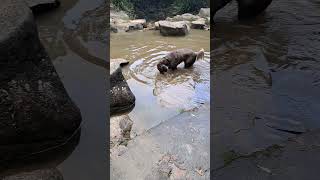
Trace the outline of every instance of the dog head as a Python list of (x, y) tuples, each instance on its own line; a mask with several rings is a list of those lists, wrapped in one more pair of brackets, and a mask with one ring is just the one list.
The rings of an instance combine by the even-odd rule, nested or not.
[(162, 63), (158, 63), (157, 66), (157, 68), (161, 74), (164, 74), (164, 72), (167, 72), (168, 68), (163, 64)]

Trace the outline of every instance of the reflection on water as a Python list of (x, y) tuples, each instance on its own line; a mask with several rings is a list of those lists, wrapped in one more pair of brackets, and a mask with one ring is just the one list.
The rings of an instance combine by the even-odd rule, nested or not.
[[(81, 134), (77, 143), (69, 153), (56, 163), (59, 158), (45, 152), (42, 156), (53, 157), (45, 159), (46, 164), (42, 164), (34, 168), (31, 164), (25, 163), (22, 170), (48, 168), (47, 164), (61, 172), (64, 180), (77, 180), (100, 179), (106, 177), (106, 161), (107, 157), (106, 148), (106, 113), (107, 108), (106, 103), (106, 51), (108, 39), (108, 34), (106, 30), (108, 18), (108, 14), (105, 0), (95, 0), (91, 1), (85, 0), (64, 0), (58, 9), (42, 14), (36, 17), (40, 38), (50, 57), (67, 91), (71, 98), (80, 109), (82, 117)], [(32, 162), (38, 163), (40, 160), (36, 159)]]
[[(123, 58), (129, 60), (131, 64), (122, 70), (132, 91), (136, 97), (136, 104), (134, 109), (129, 115), (134, 124), (132, 130), (134, 134), (138, 134), (157, 125), (161, 122), (166, 120), (182, 112), (194, 109), (205, 104), (209, 104), (210, 94), (210, 61), (209, 52), (210, 48), (209, 31), (203, 31), (193, 30), (187, 37), (164, 37), (160, 35), (158, 31), (135, 32), (129, 33), (119, 33), (111, 35), (111, 58)], [(186, 69), (183, 68), (183, 63), (178, 66), (178, 70), (162, 74), (158, 72), (156, 65), (168, 52), (180, 48), (189, 48), (195, 51), (199, 51), (202, 47), (206, 50), (204, 60), (197, 61), (192, 68)]]
[(215, 18), (212, 58), (214, 62), (213, 81), (214, 81), (213, 94), (215, 104), (213, 114), (214, 131), (212, 136), (215, 148), (213, 168), (220, 167), (223, 163), (222, 153), (233, 150), (244, 155), (282, 141), (297, 134), (320, 127), (319, 115), (320, 109), (319, 82), (320, 70), (320, 36), (319, 31), (320, 5), (315, 1), (311, 0), (303, 1), (294, 0), (292, 1), (274, 1), (264, 14), (251, 21), (239, 22), (236, 17), (236, 10), (235, 3), (227, 7), (217, 14)]

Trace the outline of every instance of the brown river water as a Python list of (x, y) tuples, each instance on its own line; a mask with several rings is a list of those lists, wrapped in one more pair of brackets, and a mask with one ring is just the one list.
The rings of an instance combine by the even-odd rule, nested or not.
[[(210, 100), (210, 58), (209, 54), (210, 48), (210, 31), (192, 30), (188, 36), (184, 37), (164, 37), (160, 35), (159, 31), (152, 31), (125, 33), (112, 33), (110, 37), (110, 55), (112, 59), (121, 58), (129, 60), (130, 64), (122, 70), (132, 91), (136, 97), (136, 104), (134, 108), (129, 114), (130, 119), (134, 122), (132, 132), (132, 136), (138, 135), (147, 130), (158, 125), (162, 122), (175, 116), (185, 111), (192, 110), (201, 106), (209, 106)], [(159, 73), (156, 67), (157, 63), (169, 52), (181, 48), (189, 48), (195, 51), (205, 48), (205, 58), (196, 62), (192, 68), (188, 69), (183, 69), (183, 63), (178, 66), (178, 70), (173, 72), (170, 71), (163, 75)]]
[(232, 3), (218, 13), (215, 18), (214, 33), (212, 52), (213, 68), (212, 75), (213, 87), (213, 130), (211, 134), (213, 160), (212, 169), (217, 169), (223, 166), (224, 162), (228, 160), (228, 152), (233, 152), (245, 155), (265, 148), (274, 144), (279, 144), (288, 138), (307, 131), (319, 128), (320, 124), (319, 116), (320, 110), (320, 1), (314, 0), (307, 0), (303, 1), (297, 0), (274, 0), (265, 13), (253, 20), (238, 22), (236, 3)]

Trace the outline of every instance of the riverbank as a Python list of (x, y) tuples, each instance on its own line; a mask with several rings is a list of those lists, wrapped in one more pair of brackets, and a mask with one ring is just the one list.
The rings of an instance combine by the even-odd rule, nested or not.
[(183, 35), (187, 35), (190, 29), (195, 29), (210, 30), (210, 8), (201, 8), (198, 14), (195, 15), (188, 13), (171, 17), (166, 17), (168, 18), (158, 21), (148, 21), (145, 19), (131, 19), (124, 11), (120, 11), (116, 10), (111, 6), (110, 17), (110, 28), (111, 32), (115, 33), (122, 32), (141, 31), (154, 30), (160, 30), (160, 34), (165, 35), (178, 36)]

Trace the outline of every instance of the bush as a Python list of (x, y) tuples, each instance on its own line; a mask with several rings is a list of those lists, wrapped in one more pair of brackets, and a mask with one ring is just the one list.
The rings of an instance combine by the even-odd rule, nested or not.
[(156, 20), (163, 19), (169, 16), (186, 13), (194, 13), (194, 14), (198, 13), (200, 8), (209, 7), (210, 0), (111, 0), (111, 2), (118, 10), (122, 10), (128, 13), (132, 17), (144, 18), (148, 20)]
[(111, 0), (111, 2), (117, 10), (121, 10), (127, 12), (129, 15), (130, 16), (134, 15), (134, 6), (131, 1), (132, 0)]
[(198, 13), (200, 8), (207, 7), (209, 7), (210, 0), (175, 0), (173, 4), (173, 8), (174, 14), (192, 13)]

